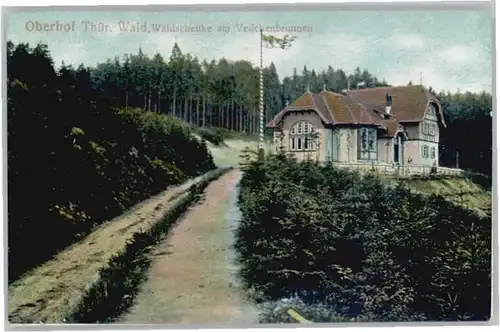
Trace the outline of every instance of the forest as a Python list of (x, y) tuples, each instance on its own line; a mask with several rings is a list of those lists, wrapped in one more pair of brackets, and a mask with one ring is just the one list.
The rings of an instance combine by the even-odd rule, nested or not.
[[(9, 281), (13, 280), (87, 234), (97, 225), (118, 215), (128, 208), (173, 184), (213, 168), (212, 158), (205, 144), (194, 138), (190, 131), (193, 126), (224, 129), (249, 134), (258, 133), (258, 67), (247, 61), (231, 61), (223, 59), (202, 60), (182, 52), (177, 44), (173, 45), (171, 54), (147, 56), (139, 47), (137, 54), (119, 55), (95, 66), (55, 64), (46, 45), (13, 44), (10, 40), (7, 44), (7, 80)], [(445, 165), (455, 165), (458, 151), (460, 167), (491, 176), (492, 144), (491, 95), (487, 93), (442, 93), (437, 94), (443, 103), (448, 127), (442, 131), (442, 159)], [(381, 81), (365, 70), (358, 69), (351, 75), (330, 66), (319, 72), (304, 66), (300, 74), (296, 67), (291, 77), (279, 78), (275, 66), (271, 63), (264, 71), (266, 121), (270, 119), (283, 108), (287, 101), (292, 101), (303, 93), (307, 87), (318, 92), (324, 87), (339, 92), (350, 82), (351, 86), (364, 81), (367, 87), (388, 86), (387, 82)]]

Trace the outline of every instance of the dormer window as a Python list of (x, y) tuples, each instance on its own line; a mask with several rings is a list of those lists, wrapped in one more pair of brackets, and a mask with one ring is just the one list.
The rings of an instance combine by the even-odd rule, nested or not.
[(428, 115), (433, 116), (437, 116), (436, 108), (434, 104), (430, 104), (428, 110)]

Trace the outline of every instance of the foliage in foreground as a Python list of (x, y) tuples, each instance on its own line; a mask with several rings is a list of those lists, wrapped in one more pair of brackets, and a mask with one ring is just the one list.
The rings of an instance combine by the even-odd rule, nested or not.
[(187, 178), (201, 174), (215, 167), (207, 147), (192, 136), (186, 126), (176, 119), (139, 109), (128, 109), (116, 110), (111, 107), (108, 99), (92, 86), (89, 70), (81, 68), (75, 73), (65, 71), (56, 73), (47, 48), (38, 44), (34, 49), (22, 44), (15, 46), (9, 44), (7, 57), (8, 75), (7, 87), (8, 139), (8, 197), (9, 281), (13, 281), (27, 270), (48, 259), (59, 250), (83, 237), (95, 226), (115, 217), (133, 205)]
[(352, 317), (356, 320), (388, 321), (437, 320), (487, 320), (490, 316), (491, 271), (491, 218), (482, 217), (467, 209), (455, 205), (438, 195), (426, 196), (411, 191), (402, 184), (395, 187), (386, 186), (374, 175), (361, 176), (356, 173), (310, 162), (298, 163), (283, 156), (270, 156), (263, 162), (253, 162), (245, 166), (245, 172), (240, 184), (239, 204), (242, 211), (242, 221), (237, 233), (236, 248), (239, 252), (242, 269), (241, 273), (246, 285), (262, 295), (260, 301), (276, 301), (283, 298), (298, 297), (306, 306), (327, 308), (341, 319)]

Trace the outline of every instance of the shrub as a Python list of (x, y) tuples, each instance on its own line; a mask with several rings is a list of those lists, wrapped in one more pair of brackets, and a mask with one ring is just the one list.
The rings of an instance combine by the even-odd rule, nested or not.
[(449, 202), (439, 195), (428, 197), (414, 193), (404, 186), (388, 187), (374, 174), (362, 176), (357, 173), (311, 162), (298, 163), (282, 155), (268, 157), (265, 161), (247, 164), (240, 185), (239, 202), (242, 212), (242, 219), (237, 234), (236, 247), (242, 267), (241, 273), (247, 287), (262, 293), (265, 301), (273, 301), (298, 295), (306, 305), (336, 306), (338, 315), (381, 321), (408, 320), (486, 320), (489, 316), (490, 301), (491, 219), (482, 217)]
[(202, 127), (196, 129), (196, 133), (201, 137), (217, 146), (218, 146), (224, 142), (224, 138), (222, 134), (213, 129)]

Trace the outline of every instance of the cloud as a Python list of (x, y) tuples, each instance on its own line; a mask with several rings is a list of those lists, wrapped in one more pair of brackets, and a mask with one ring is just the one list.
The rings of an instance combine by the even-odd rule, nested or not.
[(397, 34), (392, 37), (392, 41), (397, 48), (405, 50), (413, 50), (420, 49), (424, 48), (425, 44), (425, 40), (424, 39), (421, 35), (415, 34)]
[(420, 84), (420, 76), (422, 72), (422, 81), (425, 86), (431, 86), (436, 89), (444, 88), (448, 83), (446, 77), (442, 71), (438, 70), (432, 65), (416, 64), (417, 65), (403, 67), (403, 66), (398, 67), (387, 76), (387, 80), (389, 84), (394, 85), (407, 85), (411, 80), (413, 84)]
[(465, 91), (478, 92), (485, 90), (491, 92), (491, 83), (481, 83), (486, 82), (491, 79), (474, 71), (464, 74), (463, 66), (458, 66), (458, 70), (451, 70), (442, 65), (442, 61), (436, 60), (433, 62), (426, 58), (422, 58), (421, 60), (405, 65), (402, 64), (390, 71), (387, 77), (387, 82), (392, 85), (407, 85), (411, 79), (413, 84), (420, 84), (420, 76), (422, 72), (422, 82), (424, 86), (431, 87), (436, 91), (446, 91), (455, 92), (459, 90), (463, 92)]
[[(284, 50), (278, 48), (268, 49), (264, 47), (263, 52), (263, 62), (264, 66), (269, 66), (271, 62), (275, 64), (280, 78), (291, 75), (295, 66), (300, 73), (304, 64), (308, 69), (325, 70), (330, 65), (352, 71), (362, 62), (362, 59), (369, 55), (369, 50), (363, 40), (353, 35), (346, 34), (345, 33), (332, 35), (318, 35), (298, 34), (296, 39), (290, 48)], [(216, 58), (224, 57), (229, 60), (246, 60), (251, 62), (254, 66), (258, 66), (260, 62), (260, 40), (258, 34), (234, 34), (236, 35), (221, 38), (219, 44), (210, 47), (210, 51), (205, 56), (209, 58)]]
[[(344, 63), (349, 66), (351, 64), (367, 56), (371, 51), (365, 40), (353, 35), (341, 33), (339, 34), (324, 36), (320, 36), (314, 39), (318, 39), (320, 40), (315, 40), (309, 43), (309, 45), (314, 45), (315, 53), (323, 57), (329, 58), (339, 63)], [(313, 60), (314, 62), (314, 55)]]
[[(167, 61), (171, 54), (175, 42), (177, 42), (182, 52), (189, 52), (185, 48), (185, 44), (188, 40), (183, 39), (179, 36), (171, 34), (159, 34), (156, 33), (148, 35), (148, 38), (145, 38), (141, 44), (141, 47), (143, 47), (143, 51), (151, 56), (156, 53), (160, 53), (165, 59)], [(135, 53), (138, 51), (137, 50), (131, 51)]]
[(476, 61), (480, 59), (481, 53), (481, 49), (478, 47), (463, 45), (453, 45), (443, 49), (443, 50), (439, 52), (438, 56), (446, 62), (452, 65), (463, 64), (472, 61)]
[(306, 65), (309, 70), (314, 69), (317, 71), (327, 69), (330, 64), (335, 68), (341, 68), (347, 72), (351, 72), (363, 63), (366, 58), (372, 56), (373, 49), (371, 49), (364, 39), (350, 34), (341, 33), (339, 34), (304, 36), (298, 38), (296, 43), (289, 50), (285, 50), (281, 56), (283, 63), (277, 67), (281, 77), (292, 74), (292, 67), (296, 66), (300, 73), (302, 66)]
[[(215, 58), (223, 57), (229, 60), (246, 60), (252, 62), (255, 66), (259, 66), (260, 56), (260, 40), (258, 34), (237, 34), (233, 36), (220, 37), (220, 43), (215, 44), (210, 48), (209, 53), (205, 56)], [(271, 50), (264, 49), (265, 56), (263, 59), (266, 64), (271, 58)]]

